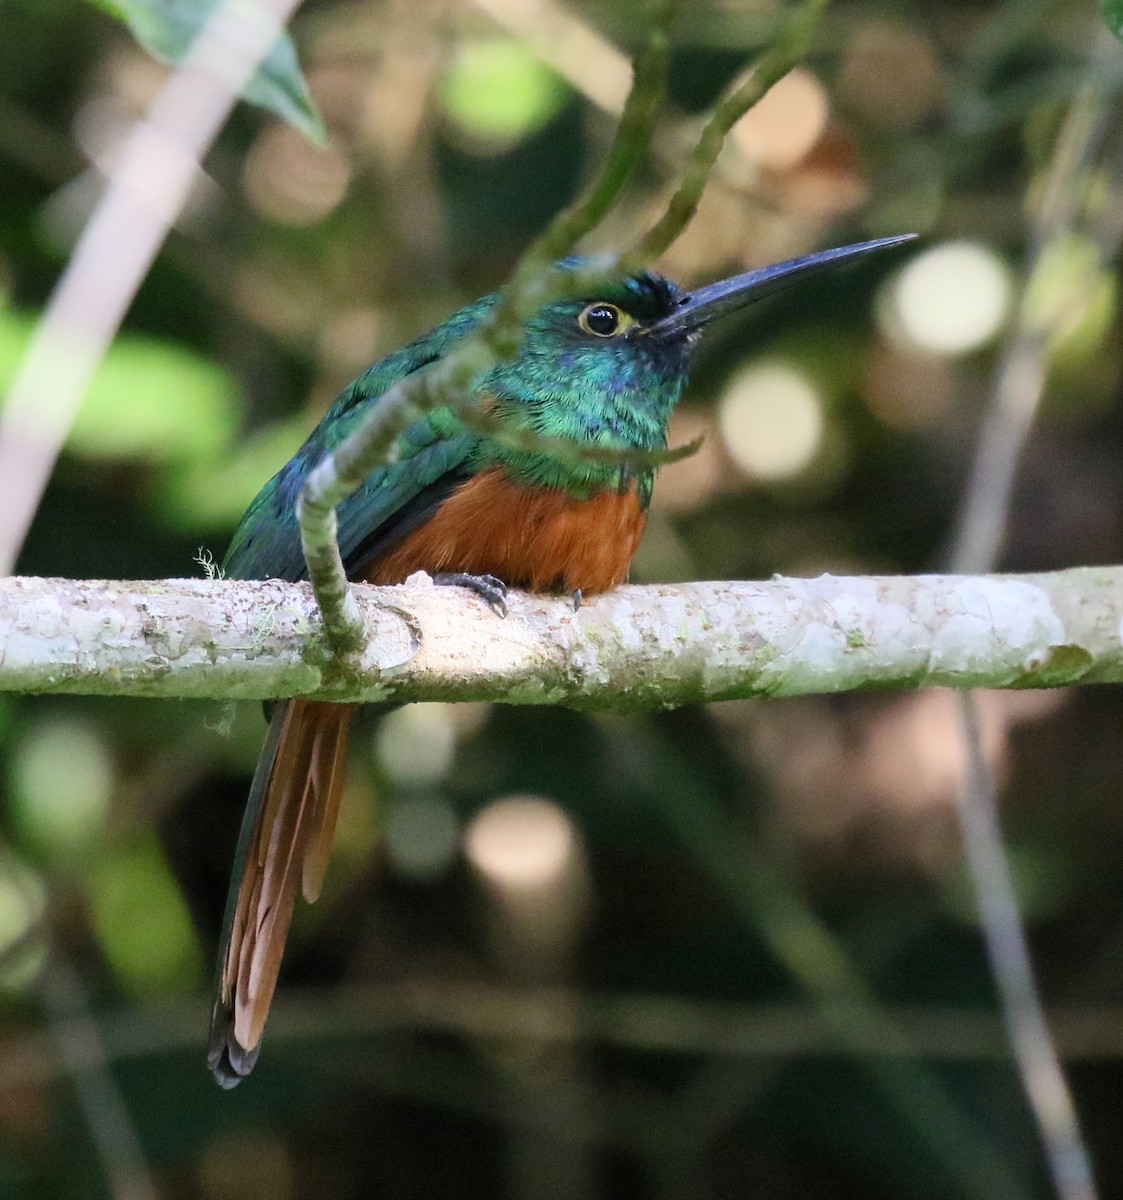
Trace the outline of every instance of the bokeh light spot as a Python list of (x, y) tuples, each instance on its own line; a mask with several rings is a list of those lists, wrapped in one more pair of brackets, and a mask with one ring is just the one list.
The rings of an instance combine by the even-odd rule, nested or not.
[(1026, 291), (1026, 320), (1049, 337), (1050, 349), (1076, 361), (1091, 355), (1102, 343), (1117, 312), (1117, 286), (1114, 272), (1102, 263), (1100, 250), (1093, 239), (1084, 234), (1069, 233), (1056, 237), (1044, 247)]
[(987, 343), (999, 332), (1009, 313), (1013, 294), (1009, 270), (993, 249), (977, 243), (954, 241), (923, 251), (901, 270), (880, 309), (881, 324), (888, 336), (936, 354), (962, 355)]
[(451, 121), (481, 149), (495, 151), (506, 150), (545, 125), (564, 103), (565, 91), (558, 77), (515, 40), (504, 38), (465, 41), (458, 48), (443, 81), (440, 98)]
[(328, 216), (343, 200), (351, 181), (352, 172), (349, 160), (337, 146), (316, 147), (290, 126), (271, 126), (260, 135), (247, 157), (244, 169), (243, 184), (248, 202), (264, 217), (279, 224), (296, 227), (313, 225)]
[(428, 795), (405, 799), (395, 804), (386, 828), (386, 843), (389, 854), (401, 874), (420, 880), (433, 880), (446, 869), (455, 854), (459, 833), (457, 817), (450, 804), (441, 797)]
[(809, 465), (819, 449), (823, 431), (822, 403), (816, 389), (805, 375), (784, 362), (754, 363), (733, 376), (721, 398), (719, 416), (721, 433), (730, 456), (744, 472), (762, 479), (779, 479), (794, 475)]
[(443, 778), (451, 767), (456, 747), (456, 727), (448, 704), (426, 703), (405, 706), (392, 711), (381, 721), (376, 736), (376, 753), (384, 768), (399, 785), (415, 785), (433, 784)]
[(473, 818), (465, 837), (466, 854), (473, 866), (492, 882), (502, 887), (530, 889), (548, 886), (562, 875), (575, 851), (575, 835), (571, 822), (558, 806), (544, 798), (524, 795), (504, 797), (489, 804)]
[(945, 85), (936, 46), (924, 31), (890, 20), (875, 19), (862, 22), (854, 31), (845, 50), (838, 80), (839, 95), (847, 109), (875, 125), (897, 128), (913, 127), (932, 115), (940, 106)]
[(12, 820), (28, 844), (49, 855), (89, 850), (102, 829), (113, 784), (113, 771), (108, 750), (94, 729), (78, 719), (57, 718), (43, 721), (33, 728), (18, 746), (12, 760)]
[(731, 138), (749, 158), (760, 166), (780, 171), (790, 169), (803, 159), (823, 134), (829, 115), (829, 102), (825, 88), (811, 72), (797, 67), (771, 88), (734, 126)]

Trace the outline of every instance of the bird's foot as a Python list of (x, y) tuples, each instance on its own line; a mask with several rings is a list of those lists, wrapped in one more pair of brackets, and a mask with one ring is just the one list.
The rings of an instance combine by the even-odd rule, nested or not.
[(478, 575), (465, 572), (447, 572), (433, 575), (434, 584), (442, 586), (459, 586), (467, 588), (479, 596), (501, 617), (505, 617), (508, 611), (506, 602), (507, 586), (501, 579), (489, 574)]

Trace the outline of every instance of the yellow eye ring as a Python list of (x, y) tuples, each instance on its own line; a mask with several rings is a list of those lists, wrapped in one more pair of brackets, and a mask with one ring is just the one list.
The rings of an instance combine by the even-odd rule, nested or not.
[(610, 338), (623, 332), (635, 323), (633, 318), (616, 305), (601, 300), (587, 305), (578, 316), (578, 324), (583, 331), (596, 337)]

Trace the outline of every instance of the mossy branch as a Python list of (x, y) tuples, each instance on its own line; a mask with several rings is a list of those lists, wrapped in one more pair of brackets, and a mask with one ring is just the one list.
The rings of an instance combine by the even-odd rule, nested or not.
[(306, 697), (335, 700), (485, 700), (624, 710), (668, 708), (699, 701), (882, 688), (954, 687), (1022, 688), (1123, 681), (1123, 568), (1083, 568), (1043, 575), (822, 578), (628, 587), (594, 598), (575, 612), (570, 600), (513, 593), (505, 620), (462, 589), (434, 587), (424, 574), (397, 588), (352, 587), (361, 620), (377, 632), (354, 659), (342, 663), (310, 637), (317, 610), (309, 585), (264, 581), (170, 581), (147, 583), (10, 578), (0, 581), (0, 690), (220, 699)]

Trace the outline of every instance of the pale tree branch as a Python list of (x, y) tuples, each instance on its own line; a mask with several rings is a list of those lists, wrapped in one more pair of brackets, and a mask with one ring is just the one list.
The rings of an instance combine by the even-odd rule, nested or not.
[(1008, 688), (1123, 681), (1123, 568), (1081, 568), (1063, 572), (1018, 576), (836, 577), (629, 587), (589, 600), (576, 612), (570, 600), (512, 593), (506, 619), (461, 589), (436, 587), (422, 574), (398, 588), (353, 588), (364, 628), (375, 631), (357, 657), (343, 664), (330, 651), (309, 585), (266, 581), (108, 582), (11, 578), (0, 581), (0, 691), (256, 700), (298, 695), (343, 701), (487, 700), (625, 710), (658, 709), (717, 699), (823, 693), (869, 688), (970, 687)]

